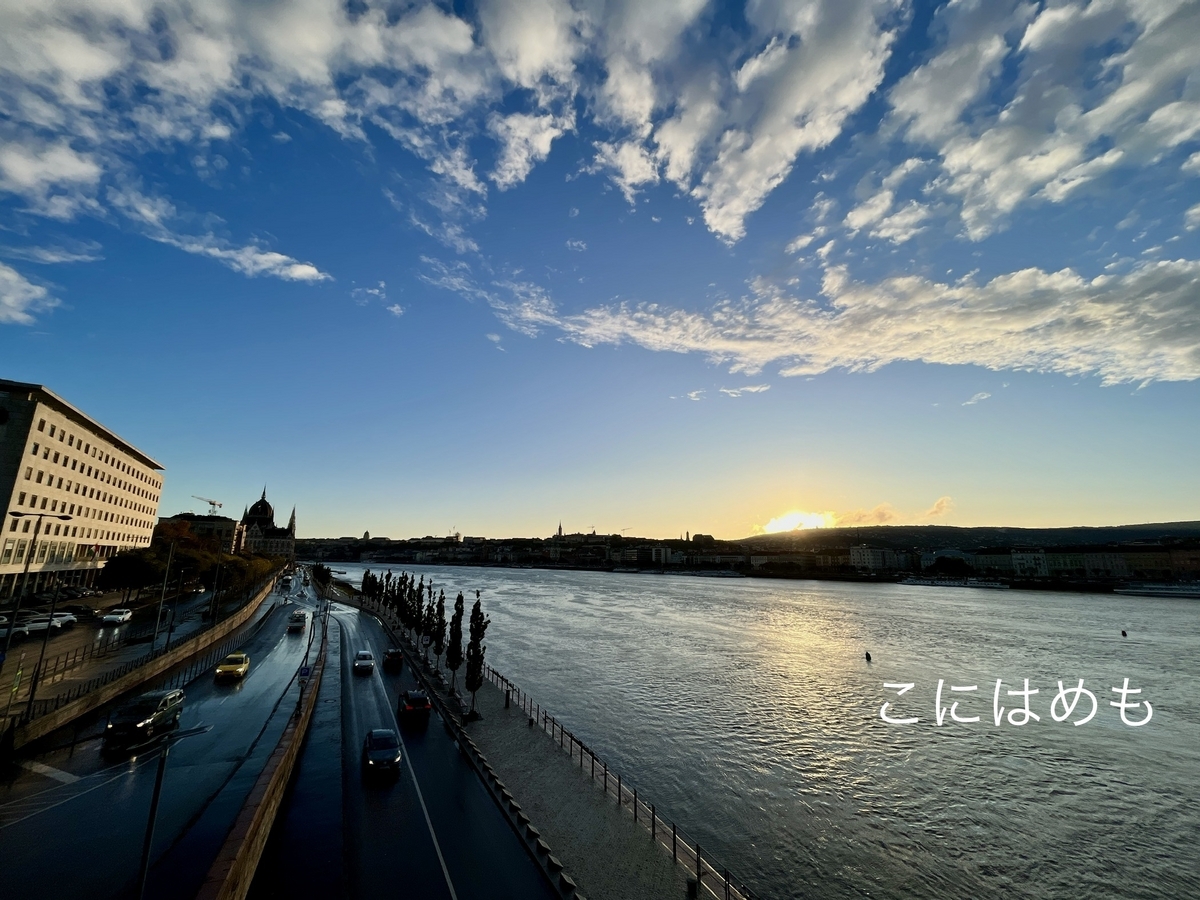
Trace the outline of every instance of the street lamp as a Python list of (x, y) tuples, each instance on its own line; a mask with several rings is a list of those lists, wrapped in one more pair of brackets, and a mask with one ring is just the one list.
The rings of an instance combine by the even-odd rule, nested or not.
[(71, 521), (73, 517), (69, 515), (44, 513), (24, 513), (10, 510), (9, 515), (16, 519), (30, 517), (36, 517), (37, 521), (30, 542), (27, 552), (23, 571), (22, 592), (18, 596), (13, 608), (13, 621), (10, 622), (5, 639), (3, 651), (0, 655), (0, 672), (4, 671), (3, 666), (10, 648), (13, 633), (15, 629), (16, 619), (21, 603), (28, 591), (28, 578), (30, 565), (36, 548), (41, 525), (44, 518), (54, 518), (66, 521)]
[(189, 729), (165, 735), (159, 742), (161, 749), (144, 841), (137, 885), (137, 900), (144, 898), (150, 865), (151, 852), (157, 815), (170, 748), (180, 740), (206, 733), (212, 729), (211, 725), (200, 725)]

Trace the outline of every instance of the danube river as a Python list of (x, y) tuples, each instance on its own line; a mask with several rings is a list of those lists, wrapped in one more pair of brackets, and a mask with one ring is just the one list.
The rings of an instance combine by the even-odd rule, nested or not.
[[(937, 587), (479, 568), (409, 567), (446, 590), (448, 612), (457, 591), (481, 590), (489, 626), (487, 661), (520, 684), (763, 898), (1197, 898), (1200, 890), (1200, 601)], [(1073, 689), (1081, 678), (1097, 700), (1094, 718), (1086, 692), (1062, 723), (1050, 715), (1059, 680)], [(1140, 728), (1124, 724), (1116, 702), (1126, 679), (1143, 693), (1126, 695), (1128, 702), (1150, 701), (1154, 717)], [(938, 725), (935, 702), (939, 679), (944, 681), (941, 707), (976, 723), (955, 722), (947, 710)], [(879, 715), (885, 701), (889, 718), (919, 718), (915, 724), (889, 725)], [(1022, 721), (1026, 678), (1035, 720)], [(1002, 725), (995, 725), (996, 679), (1001, 679)], [(340, 564), (353, 582), (361, 579), (362, 566)], [(1124, 710), (1130, 723), (1146, 716), (1142, 706)], [(902, 694), (884, 684), (914, 685)]]

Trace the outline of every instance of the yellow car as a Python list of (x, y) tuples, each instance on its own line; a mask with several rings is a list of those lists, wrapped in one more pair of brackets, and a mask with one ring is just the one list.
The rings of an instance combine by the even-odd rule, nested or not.
[(229, 654), (216, 669), (215, 676), (217, 680), (228, 679), (243, 679), (249, 670), (250, 658), (246, 653), (240, 651)]

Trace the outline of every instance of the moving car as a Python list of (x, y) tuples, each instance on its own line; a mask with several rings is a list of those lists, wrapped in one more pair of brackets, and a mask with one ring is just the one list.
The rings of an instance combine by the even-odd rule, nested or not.
[(23, 616), (17, 619), (17, 625), (24, 625), (30, 634), (45, 632), (49, 630), (53, 633), (60, 631), (64, 623), (46, 614), (35, 614), (27, 616)]
[(72, 626), (78, 622), (76, 615), (69, 611), (57, 611), (53, 614), (52, 618), (58, 621), (61, 627)]
[(368, 650), (361, 650), (356, 653), (352, 667), (355, 675), (370, 675), (374, 670), (374, 658), (372, 653)]
[(402, 671), (404, 658), (402, 650), (398, 648), (391, 648), (386, 650), (382, 662), (384, 670), (390, 673), (398, 673)]
[(298, 610), (291, 613), (288, 620), (287, 632), (303, 632), (308, 624), (308, 613), (302, 610)]
[(431, 714), (432, 706), (429, 698), (425, 692), (420, 690), (404, 691), (401, 696), (398, 711), (402, 721), (419, 723), (428, 720)]
[(215, 676), (216, 680), (229, 679), (243, 679), (249, 670), (250, 658), (245, 652), (237, 651), (226, 656), (222, 663), (216, 667)]
[(111, 713), (104, 734), (105, 745), (125, 745), (136, 744), (177, 725), (182, 712), (184, 697), (183, 690), (171, 689), (150, 692)]
[[(11, 626), (13, 641), (24, 639), (29, 636), (29, 631), (24, 623), (17, 623)], [(6, 620), (0, 623), (0, 639), (7, 638), (10, 628)]]
[(373, 729), (367, 733), (362, 749), (362, 769), (364, 778), (377, 774), (387, 774), (394, 778), (399, 776), (402, 759), (402, 753), (398, 735), (392, 729)]
[(132, 618), (132, 610), (127, 608), (113, 608), (103, 615), (102, 620), (102, 624), (109, 625), (119, 625), (129, 622)]
[(90, 620), (97, 617), (97, 610), (89, 605), (78, 603), (64, 605), (59, 608), (63, 611), (71, 613), (77, 617), (77, 619)]

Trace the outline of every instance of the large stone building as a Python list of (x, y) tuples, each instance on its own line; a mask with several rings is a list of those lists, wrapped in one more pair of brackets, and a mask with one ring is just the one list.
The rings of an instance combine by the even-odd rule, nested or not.
[(296, 524), (294, 507), (287, 527), (276, 527), (273, 508), (266, 498), (266, 492), (264, 488), (261, 498), (245, 511), (239, 525), (237, 540), (237, 551), (293, 559), (295, 554), (295, 536)]
[(180, 522), (188, 525), (192, 534), (198, 538), (214, 552), (219, 548), (222, 553), (233, 553), (241, 527), (240, 523), (229, 517), (217, 515), (204, 515), (187, 512), (164, 518), (162, 522), (167, 523)]
[(0, 599), (15, 595), (28, 563), (29, 591), (36, 591), (51, 583), (90, 584), (106, 560), (121, 550), (150, 545), (163, 483), (162, 465), (43, 386), (0, 379), (0, 508), (5, 511), (0, 533)]

